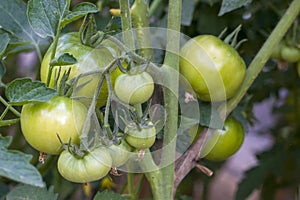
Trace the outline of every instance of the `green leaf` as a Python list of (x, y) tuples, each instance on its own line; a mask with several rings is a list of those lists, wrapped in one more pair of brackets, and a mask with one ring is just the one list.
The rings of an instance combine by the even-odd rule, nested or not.
[(6, 48), (7, 48), (7, 46), (9, 43), (10, 39), (8, 34), (7, 33), (4, 33), (0, 34), (0, 59), (4, 53)]
[(181, 24), (185, 26), (190, 26), (192, 21), (194, 10), (195, 5), (195, 1), (193, 0), (183, 0), (182, 3)]
[(58, 199), (58, 194), (55, 194), (53, 190), (53, 187), (50, 187), (48, 191), (47, 188), (33, 187), (35, 186), (25, 185), (19, 185), (10, 192), (8, 194), (6, 197), (7, 200), (21, 200), (25, 199), (36, 200), (54, 200)]
[(86, 14), (93, 13), (97, 13), (99, 11), (96, 5), (93, 4), (88, 2), (83, 2), (81, 3), (76, 5), (69, 14), (68, 13), (62, 21), (62, 27), (63, 27), (69, 23), (70, 23), (86, 15)]
[(0, 87), (4, 87), (5, 85), (2, 81), (2, 79), (6, 71), (6, 69), (2, 62), (0, 60)]
[(221, 16), (228, 12), (232, 11), (243, 6), (244, 5), (248, 4), (252, 2), (252, 0), (223, 0), (222, 3), (222, 5), (220, 11), (218, 15)]
[(29, 102), (45, 102), (49, 100), (54, 96), (57, 95), (57, 91), (51, 88), (47, 88), (44, 83), (43, 83), (39, 81), (33, 81), (29, 78), (23, 78), (21, 79), (16, 79), (8, 84), (5, 93), (7, 98), (10, 102), (11, 105), (22, 105)]
[(70, 4), (70, 0), (58, 0), (54, 1), (44, 0), (30, 0), (28, 3), (27, 10), (28, 20), (32, 28), (35, 32), (38, 35), (43, 38), (49, 36), (53, 38), (54, 38), (58, 28), (60, 22), (68, 12), (69, 10)]
[(238, 189), (235, 195), (235, 200), (246, 199), (251, 194), (253, 190), (260, 188), (260, 187), (263, 183), (267, 175), (271, 173), (275, 174), (275, 173), (280, 171), (280, 163), (283, 163), (286, 156), (282, 146), (278, 145), (277, 145), (268, 151), (264, 152), (256, 157), (260, 160), (259, 165), (252, 168), (247, 171), (246, 170), (245, 176), (241, 181), (238, 186)]
[(36, 41), (37, 37), (33, 32), (28, 22), (26, 14), (26, 3), (22, 0), (1, 0), (0, 9), (0, 20), (1, 18), (0, 25), (1, 29), (8, 33), (9, 33), (11, 40), (12, 43), (20, 45), (36, 44)]
[(98, 192), (96, 195), (93, 200), (127, 200), (119, 194), (111, 191), (106, 190), (100, 193)]
[(51, 60), (50, 65), (53, 66), (59, 66), (72, 65), (77, 63), (76, 57), (75, 59), (71, 54), (65, 53), (61, 55), (57, 58), (53, 58), (55, 59)]
[(40, 187), (44, 187), (44, 182), (43, 182), (40, 174), (36, 168), (30, 164), (30, 160), (32, 159), (32, 155), (28, 155), (21, 152), (12, 150), (8, 150), (7, 147), (11, 144), (12, 138), (10, 137), (4, 137), (0, 135), (0, 161), (1, 159), (0, 166), (0, 176), (2, 176), (10, 179), (15, 181), (23, 183)]

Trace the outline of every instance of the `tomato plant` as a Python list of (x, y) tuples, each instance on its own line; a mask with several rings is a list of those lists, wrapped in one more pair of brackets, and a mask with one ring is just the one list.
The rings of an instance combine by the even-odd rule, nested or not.
[(128, 124), (125, 129), (126, 137), (126, 141), (133, 147), (139, 150), (144, 149), (146, 149), (150, 147), (154, 144), (156, 137), (156, 131), (155, 127), (152, 122), (147, 122), (139, 124), (134, 123), (132, 122), (133, 123), (128, 123)]
[(140, 72), (142, 73), (134, 74), (123, 74), (117, 77), (114, 88), (117, 96), (121, 101), (125, 103), (134, 105), (135, 104), (139, 104), (143, 103), (149, 99), (152, 95), (154, 88), (154, 83), (153, 79), (149, 73), (145, 72)]
[[(290, 192), (289, 196), (298, 196), (300, 158), (298, 90), (299, 80), (295, 67), (298, 61), (300, 0), (282, 1), (257, 1), (229, 0), (200, 1), (160, 0), (78, 1), (62, 0), (58, 1), (36, 0), (0, 0), (0, 86), (3, 92), (0, 96), (0, 161), (0, 196), (7, 199), (18, 199), (29, 196), (33, 199), (153, 199), (157, 200), (172, 199), (207, 199), (215, 189), (215, 179), (203, 177), (201, 172), (209, 176), (223, 166), (223, 162), (213, 163), (208, 160), (224, 160), (237, 151), (244, 137), (241, 125), (269, 125), (255, 129), (272, 141), (272, 146), (257, 155), (257, 165), (244, 174), (238, 184), (235, 179), (230, 179), (230, 185), (236, 184), (237, 191), (228, 190), (224, 185), (225, 192), (236, 192), (235, 199), (246, 199), (253, 190), (259, 188), (260, 199), (277, 199), (282, 190)], [(270, 124), (254, 120), (253, 106), (271, 100), (270, 106), (280, 120)], [(132, 66), (122, 68), (120, 63), (147, 64), (147, 71), (142, 65), (135, 75)], [(195, 183), (203, 185), (203, 190), (191, 190)], [(131, 149), (139, 159), (128, 159)], [(292, 103), (283, 99), (287, 93), (292, 96)], [(63, 75), (66, 71), (71, 72), (66, 83)], [(189, 191), (181, 191), (180, 182), (187, 187)], [(121, 73), (118, 68), (130, 71), (116, 78)], [(40, 156), (28, 146), (32, 145), (40, 152)], [(114, 173), (121, 164), (123, 173)], [(206, 144), (204, 140), (211, 132), (212, 136)], [(185, 36), (194, 37), (186, 43)], [(271, 52), (277, 61), (269, 59)], [(239, 170), (239, 165), (235, 165), (231, 170)], [(111, 145), (117, 141), (122, 141), (120, 145)], [(227, 118), (223, 127), (223, 120), (228, 116), (235, 116)], [(63, 146), (59, 141), (57, 133), (62, 140)], [(16, 126), (20, 121), (21, 129)]]
[[(63, 54), (69, 54), (73, 56), (77, 61), (77, 63), (72, 65), (56, 66), (53, 69), (50, 81), (50, 87), (54, 87), (54, 80), (59, 68), (61, 68), (60, 78), (58, 76), (58, 85), (61, 79), (64, 72), (71, 68), (69, 79), (71, 79), (81, 74), (97, 70), (102, 69), (109, 63), (114, 59), (110, 51), (103, 46), (110, 44), (108, 41), (104, 41), (102, 46), (95, 48), (82, 44), (78, 32), (70, 32), (72, 33), (67, 33), (61, 36), (59, 39), (56, 52), (57, 57)], [(77, 82), (78, 88), (74, 92), (73, 96), (77, 96), (84, 97), (83, 102), (88, 103), (93, 96), (96, 89), (99, 83), (100, 74), (93, 74), (79, 79), (78, 84)], [(49, 71), (49, 65), (51, 60), (51, 56), (53, 49), (53, 43), (48, 49), (42, 61), (40, 73), (41, 80), (44, 82), (47, 82), (47, 78)], [(98, 99), (98, 106), (100, 107), (105, 105), (108, 94), (107, 84), (104, 82), (99, 94)], [(112, 82), (114, 85), (114, 79), (121, 73), (117, 68), (111, 75)], [(116, 52), (119, 50), (114, 47)]]
[(202, 35), (191, 39), (183, 45), (180, 51), (180, 71), (190, 84), (196, 93), (198, 98), (204, 101), (222, 101), (232, 97), (237, 90), (244, 79), (246, 68), (243, 60), (234, 48), (224, 42), (215, 36), (209, 35)]
[(230, 117), (228, 118), (227, 118), (224, 124), (224, 128), (223, 129), (219, 129), (214, 132), (209, 140), (204, 145), (201, 151), (201, 156), (206, 158), (210, 160), (220, 161), (226, 159), (235, 153), (239, 150), (244, 140), (244, 131), (242, 126), (239, 122), (234, 119)]
[(107, 175), (111, 168), (112, 164), (112, 159), (108, 150), (104, 147), (100, 147), (87, 152), (84, 156), (80, 157), (71, 153), (67, 150), (64, 150), (60, 155), (57, 162), (57, 167), (60, 174), (66, 179), (72, 182), (81, 183), (86, 183), (98, 180), (102, 178)]
[(61, 151), (61, 144), (59, 140), (57, 134), (60, 137), (63, 143), (68, 143), (70, 139), (72, 143), (79, 143), (79, 136), (83, 127), (87, 112), (86, 108), (83, 104), (76, 100), (61, 96), (55, 96), (50, 100), (46, 102), (29, 103), (23, 106), (21, 114), (21, 126), (22, 132), (27, 142), (33, 147), (39, 151), (44, 153), (51, 154), (59, 154)]

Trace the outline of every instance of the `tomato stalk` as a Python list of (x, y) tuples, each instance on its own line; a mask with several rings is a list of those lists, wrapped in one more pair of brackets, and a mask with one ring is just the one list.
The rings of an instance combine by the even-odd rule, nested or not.
[(220, 111), (221, 115), (225, 116), (229, 114), (238, 104), (246, 93), (249, 88), (262, 69), (269, 58), (273, 50), (276, 46), (282, 39), (285, 34), (289, 29), (292, 24), (298, 15), (300, 11), (300, 0), (293, 0), (289, 7), (272, 32), (250, 64), (247, 70), (246, 75), (244, 81), (234, 97), (233, 97), (221, 106)]
[[(50, 60), (53, 60), (55, 57), (57, 47), (60, 35), (61, 29), (61, 21), (59, 20), (57, 28), (57, 30), (53, 43), (53, 49), (51, 53), (51, 57)], [(54, 68), (51, 64), (49, 67), (49, 71), (47, 77), (46, 86), (49, 86), (52, 74), (53, 68)]]
[(132, 32), (132, 25), (130, 15), (130, 11), (129, 0), (119, 0), (119, 3), (121, 11), (121, 12), (122, 30), (124, 35), (122, 36), (124, 37), (123, 39), (126, 46), (130, 49), (134, 49), (134, 40)]
[(165, 79), (164, 92), (164, 97), (166, 113), (167, 118), (164, 129), (164, 136), (162, 156), (162, 164), (167, 163), (172, 163), (162, 169), (163, 181), (163, 190), (165, 194), (165, 199), (173, 199), (174, 197), (172, 191), (174, 180), (175, 161), (176, 145), (177, 126), (178, 118), (178, 100), (179, 74), (179, 61), (180, 37), (181, 13), (182, 0), (169, 0), (168, 21), (167, 44), (166, 54), (164, 61), (163, 70), (163, 74)]
[[(90, 106), (89, 107), (88, 111), (84, 124), (83, 128), (82, 133), (80, 136), (80, 140), (81, 142), (80, 147), (84, 147), (83, 149), (87, 149), (88, 145), (87, 138), (88, 140), (88, 138), (87, 134), (89, 125), (91, 120), (91, 118), (95, 110), (96, 106), (97, 99), (100, 92), (100, 90), (104, 81), (106, 73), (108, 73), (110, 69), (111, 70), (112, 70), (116, 63), (116, 59), (115, 59), (106, 66), (108, 67), (105, 67), (101, 74), (98, 85), (93, 96), (93, 98)], [(81, 77), (85, 75), (86, 74), (82, 74), (77, 77), (77, 80)], [(81, 149), (83, 148), (79, 148)]]

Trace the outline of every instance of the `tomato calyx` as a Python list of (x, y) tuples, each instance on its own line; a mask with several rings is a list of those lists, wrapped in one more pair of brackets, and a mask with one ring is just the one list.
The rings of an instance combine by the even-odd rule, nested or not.
[[(224, 40), (224, 42), (230, 45), (235, 49), (238, 49), (242, 43), (246, 42), (247, 40), (248, 39), (243, 39), (239, 41), (237, 41), (238, 35), (241, 30), (242, 25), (239, 25), (236, 29), (229, 34), (228, 34)], [(219, 36), (220, 40), (225, 33), (226, 33), (227, 29), (226, 27), (220, 34)]]
[(87, 150), (83, 150), (79, 148), (79, 146), (71, 142), (71, 141), (70, 139), (68, 143), (63, 143), (59, 135), (58, 133), (57, 136), (60, 142), (63, 149), (66, 150), (77, 158), (79, 159), (84, 157), (88, 152)]

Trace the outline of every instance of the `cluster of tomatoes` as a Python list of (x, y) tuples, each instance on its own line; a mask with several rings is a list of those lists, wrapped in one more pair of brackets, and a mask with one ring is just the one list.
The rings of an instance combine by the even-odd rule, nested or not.
[(276, 60), (285, 62), (290, 63), (297, 63), (297, 67), (299, 78), (300, 76), (300, 51), (299, 44), (296, 45), (292, 44), (287, 40), (282, 40), (277, 46), (272, 53), (271, 56), (272, 59), (276, 59)]
[[(91, 75), (78, 79), (77, 85), (79, 85), (73, 93), (74, 97), (85, 97), (83, 98), (72, 98), (65, 96), (55, 96), (46, 102), (39, 102), (29, 103), (23, 106), (21, 114), (21, 128), (27, 142), (33, 147), (44, 154), (59, 155), (57, 166), (58, 170), (63, 177), (70, 181), (83, 183), (97, 180), (103, 177), (113, 168), (117, 168), (125, 164), (129, 158), (130, 153), (133, 149), (142, 150), (151, 147), (155, 141), (156, 135), (155, 127), (152, 122), (147, 119), (136, 123), (135, 121), (129, 122), (124, 130), (125, 136), (118, 145), (113, 144), (108, 146), (103, 145), (86, 150), (80, 151), (78, 147), (80, 143), (80, 136), (84, 127), (88, 111), (87, 108), (91, 101), (99, 82), (99, 73), (91, 73)], [(55, 66), (52, 73), (49, 86), (54, 88), (55, 82), (60, 82), (62, 78), (62, 74), (71, 68), (70, 74), (68, 78), (71, 79), (87, 72), (86, 66), (89, 66), (88, 71), (96, 71), (108, 65), (114, 59), (108, 49), (104, 48), (93, 48), (82, 44), (78, 33), (69, 33), (60, 37), (56, 52), (57, 55), (68, 53), (77, 59), (77, 63), (72, 65)], [(129, 105), (141, 104), (148, 100), (152, 95), (154, 88), (154, 82), (151, 76), (146, 72), (130, 73), (123, 73), (117, 68), (110, 74), (114, 91), (120, 102)], [(46, 83), (49, 71), (49, 67), (53, 45), (51, 45), (45, 55), (41, 67), (41, 81)], [(99, 108), (105, 105), (108, 95), (108, 85), (103, 82), (97, 101), (97, 107)], [(60, 68), (60, 73), (57, 78), (57, 69)], [(131, 88), (127, 87), (130, 82)]]
[[(123, 131), (124, 133), (119, 145), (113, 144), (109, 146), (102, 145), (89, 149), (82, 150), (78, 148), (80, 144), (80, 136), (83, 130), (87, 125), (86, 120), (88, 112), (88, 107), (99, 83), (100, 73), (92, 73), (78, 79), (76, 84), (80, 86), (73, 91), (73, 98), (65, 96), (55, 96), (46, 102), (35, 102), (24, 105), (21, 114), (21, 128), (25, 138), (30, 145), (39, 151), (46, 154), (59, 155), (57, 166), (58, 170), (63, 177), (72, 182), (90, 182), (104, 177), (112, 168), (124, 165), (128, 161), (132, 149), (143, 150), (151, 147), (156, 139), (156, 131), (155, 127), (149, 118), (142, 118), (126, 122), (126, 126)], [(182, 48), (180, 52), (180, 72), (188, 81), (197, 95), (197, 98), (203, 101), (221, 102), (233, 96), (243, 80), (245, 73), (245, 64), (235, 49), (218, 38), (210, 35), (203, 35), (189, 40)], [(108, 48), (93, 48), (82, 44), (78, 33), (68, 33), (59, 38), (56, 55), (70, 53), (78, 62), (72, 65), (54, 66), (48, 86), (52, 87), (61, 81), (63, 73), (70, 69), (69, 80), (90, 71), (96, 71), (105, 67), (114, 59)], [(133, 106), (143, 104), (151, 98), (154, 90), (154, 82), (152, 77), (148, 72), (140, 69), (123, 73), (116, 67), (110, 74), (114, 94), (121, 104)], [(224, 160), (236, 152), (240, 147), (244, 138), (244, 132), (240, 123), (229, 116), (225, 121), (224, 128), (216, 131), (204, 146), (201, 153), (202, 157), (214, 160)], [(41, 67), (41, 81), (46, 82), (49, 75), (49, 68), (53, 46), (51, 45), (45, 55)], [(106, 104), (109, 92), (107, 83), (103, 83), (98, 96), (96, 107), (100, 108)], [(110, 42), (104, 40), (104, 44)], [(59, 68), (60, 73), (56, 75)]]

